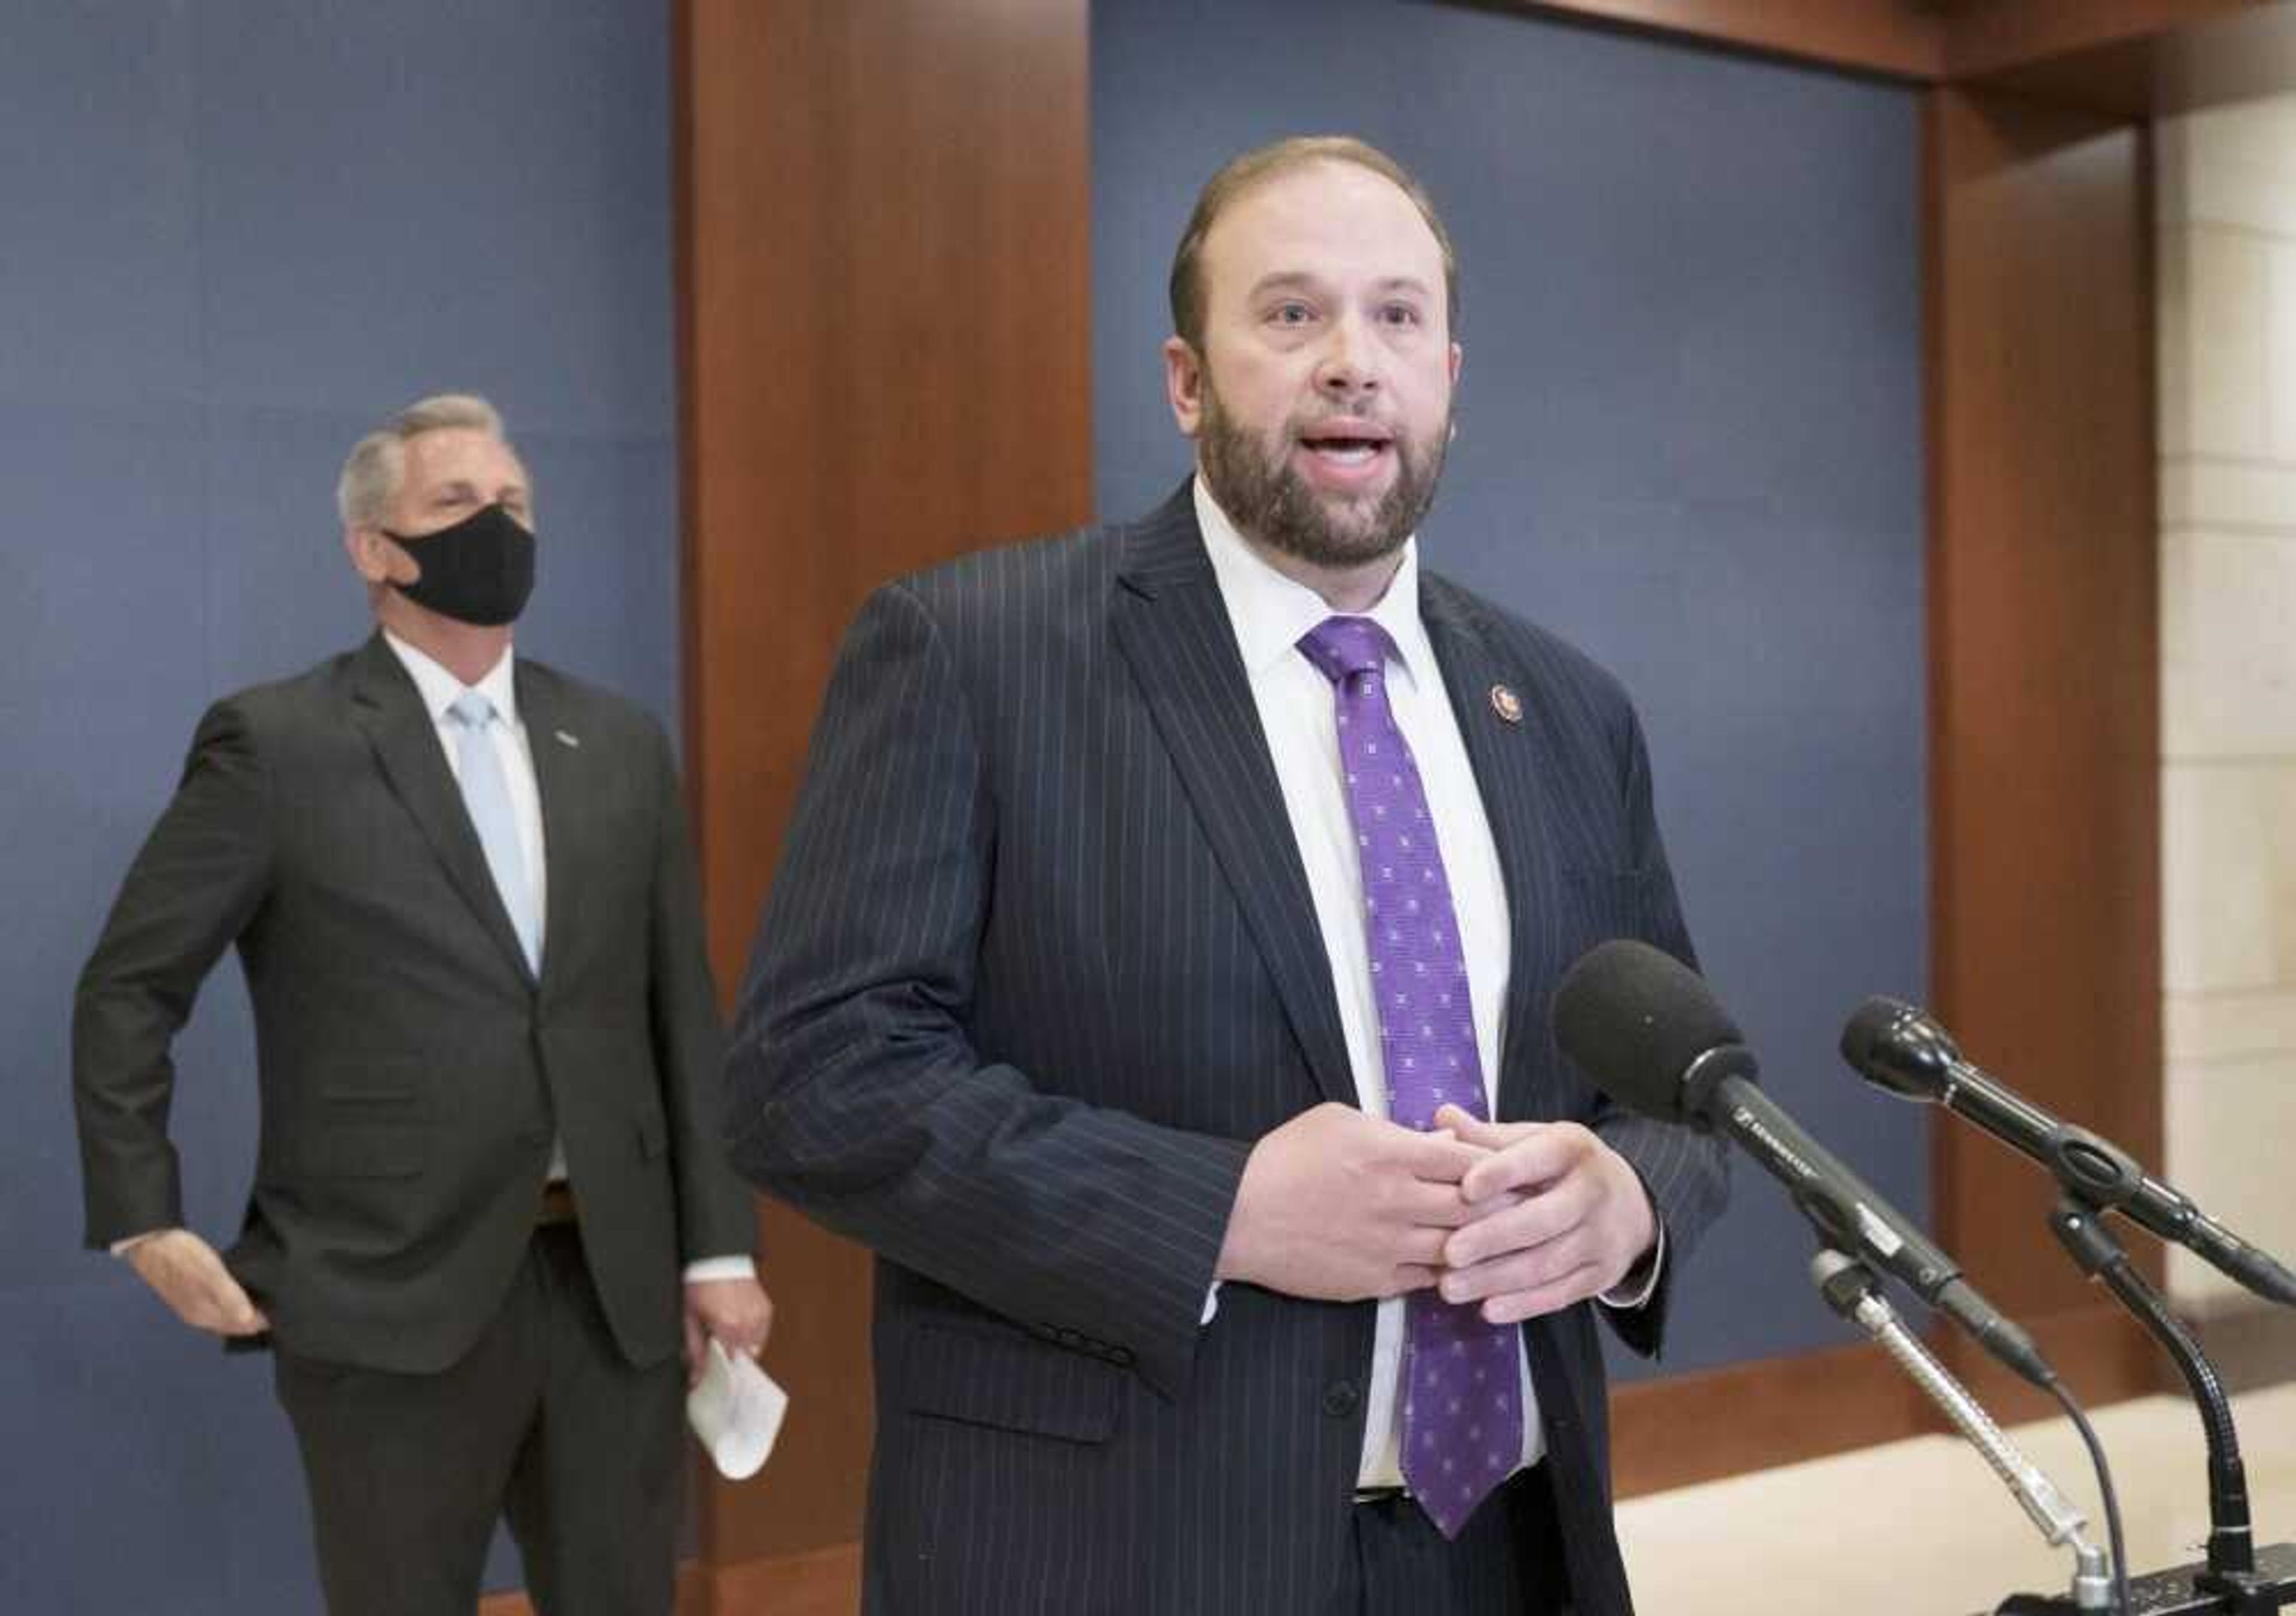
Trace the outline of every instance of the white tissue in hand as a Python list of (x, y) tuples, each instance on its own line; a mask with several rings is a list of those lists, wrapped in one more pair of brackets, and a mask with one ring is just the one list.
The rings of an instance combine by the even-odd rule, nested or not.
[(717, 1467), (728, 1480), (742, 1481), (756, 1473), (764, 1464), (772, 1449), (788, 1405), (788, 1394), (746, 1354), (730, 1354), (712, 1338), (701, 1378), (689, 1391), (686, 1402), (689, 1423)]

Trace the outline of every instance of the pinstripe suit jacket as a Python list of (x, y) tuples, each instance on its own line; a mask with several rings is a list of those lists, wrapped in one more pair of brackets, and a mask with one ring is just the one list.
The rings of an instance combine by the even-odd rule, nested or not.
[[(1318, 1610), (1343, 1564), (1374, 1311), (1226, 1285), (1212, 1325), (1199, 1321), (1245, 1157), (1258, 1137), (1320, 1101), (1356, 1101), (1319, 928), (1231, 628), (1185, 489), (1147, 521), (980, 554), (882, 588), (866, 604), (842, 648), (737, 1019), (727, 1099), (735, 1164), (820, 1221), (874, 1248), (877, 1428), (865, 1557), (870, 1611), (1253, 1615)], [(1620, 688), (1579, 653), (1446, 582), (1423, 576), (1423, 609), (1480, 784), (1509, 890), (1513, 962), (1497, 1100), (1501, 1119), (1577, 1119), (1595, 1128), (1642, 1173), (1669, 1233), (1671, 1273), (1687, 1258), (1724, 1192), (1718, 1153), (1689, 1134), (1614, 1111), (1556, 1052), (1546, 1002), (1558, 974), (1589, 945), (1621, 934), (1689, 949), (1653, 821), (1640, 730)], [(1589, 1305), (1525, 1326), (1580, 1611), (1607, 1616), (1630, 1609), (1610, 1517), (1603, 1367)], [(1614, 1322), (1639, 1349), (1656, 1350), (1664, 1299)], [(1523, 697), (1521, 723), (1501, 722), (1487, 693), (1503, 683)]]

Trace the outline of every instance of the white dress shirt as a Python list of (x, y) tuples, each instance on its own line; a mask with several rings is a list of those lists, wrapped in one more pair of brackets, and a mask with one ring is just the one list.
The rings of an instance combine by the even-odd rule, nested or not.
[[(1334, 686), (1297, 647), (1305, 634), (1335, 613), (1320, 595), (1275, 570), (1244, 541), (1198, 479), (1192, 488), (1197, 518), (1247, 674), (1315, 903), (1359, 1103), (1367, 1114), (1385, 1119), (1390, 1110), (1363, 914), (1364, 893), (1338, 742)], [(1511, 959), (1510, 915), (1496, 844), (1436, 656), (1420, 615), (1415, 535), (1382, 599), (1364, 614), (1384, 628), (1395, 646), (1384, 683), (1394, 719), (1418, 764), (1452, 896), (1464, 960), (1488, 1113), (1494, 1117)], [(1378, 1304), (1358, 1487), (1400, 1487), (1401, 1370), (1405, 1301), (1398, 1297)], [(1524, 1422), (1523, 1469), (1542, 1458), (1546, 1446), (1526, 1353), (1518, 1353)], [(1637, 1308), (1652, 1295), (1665, 1256), (1661, 1226), (1648, 1270), (1597, 1300), (1608, 1307)], [(1217, 1312), (1217, 1284), (1203, 1314), (1208, 1325)]]
[[(1257, 706), (1314, 899), (1357, 1096), (1367, 1115), (1388, 1117), (1388, 1094), (1370, 972), (1357, 850), (1339, 751), (1333, 685), (1297, 647), (1300, 639), (1334, 612), (1320, 595), (1275, 570), (1244, 542), (1199, 480), (1193, 488), (1196, 513)], [(1475, 1038), (1489, 1112), (1495, 1116), (1504, 1010), (1511, 965), (1510, 918), (1499, 858), (1479, 790), (1419, 609), (1415, 537), (1382, 600), (1363, 614), (1380, 624), (1395, 644), (1384, 683), (1395, 721), (1418, 763), (1454, 904), (1468, 978)], [(1397, 1297), (1378, 1303), (1358, 1486), (1398, 1487), (1405, 1300)], [(1524, 1420), (1523, 1466), (1538, 1463), (1546, 1448), (1526, 1356), (1518, 1351)]]

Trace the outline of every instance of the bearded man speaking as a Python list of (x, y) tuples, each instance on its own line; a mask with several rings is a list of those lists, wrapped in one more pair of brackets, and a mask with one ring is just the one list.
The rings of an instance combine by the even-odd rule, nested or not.
[(883, 1612), (1627, 1612), (1631, 1607), (1611, 1523), (1600, 1327), (1655, 1351), (1671, 1282), (1723, 1198), (1718, 1151), (1681, 1129), (1620, 1113), (1558, 1054), (1546, 1008), (1558, 975), (1589, 946), (1626, 935), (1691, 956), (1656, 824), (1640, 726), (1617, 683), (1563, 642), (1422, 569), (1417, 535), (1439, 485), (1461, 362), (1456, 264), (1427, 193), (1388, 156), (1352, 138), (1293, 139), (1235, 158), (1205, 187), (1174, 258), (1165, 371), (1174, 421), (1195, 446), (1194, 477), (1146, 519), (982, 554), (886, 586), (862, 610), (834, 674), (736, 1024), (727, 1099), (735, 1165), (878, 1256), (875, 1452), (865, 1556), (868, 1608)]

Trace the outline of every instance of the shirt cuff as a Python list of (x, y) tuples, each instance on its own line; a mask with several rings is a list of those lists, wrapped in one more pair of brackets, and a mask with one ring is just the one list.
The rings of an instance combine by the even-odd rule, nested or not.
[(758, 1277), (755, 1260), (749, 1256), (727, 1255), (700, 1259), (687, 1264), (683, 1272), (684, 1283), (689, 1284), (715, 1282), (746, 1280), (753, 1281)]
[(1221, 1282), (1214, 1280), (1207, 1293), (1200, 1321), (1200, 1328), (1210, 1325), (1215, 1317), (1218, 1309), (1218, 1300)]
[(136, 1247), (163, 1234), (173, 1232), (169, 1229), (153, 1229), (112, 1242), (107, 1250), (113, 1258), (125, 1258)]
[(1597, 1299), (1603, 1306), (1622, 1311), (1637, 1308), (1647, 1303), (1654, 1292), (1663, 1268), (1666, 1247), (1665, 1227), (1660, 1222), (1652, 1246), (1645, 1262), (1637, 1264), (1639, 1274), (1632, 1267), (1618, 1286), (1599, 1295)]

